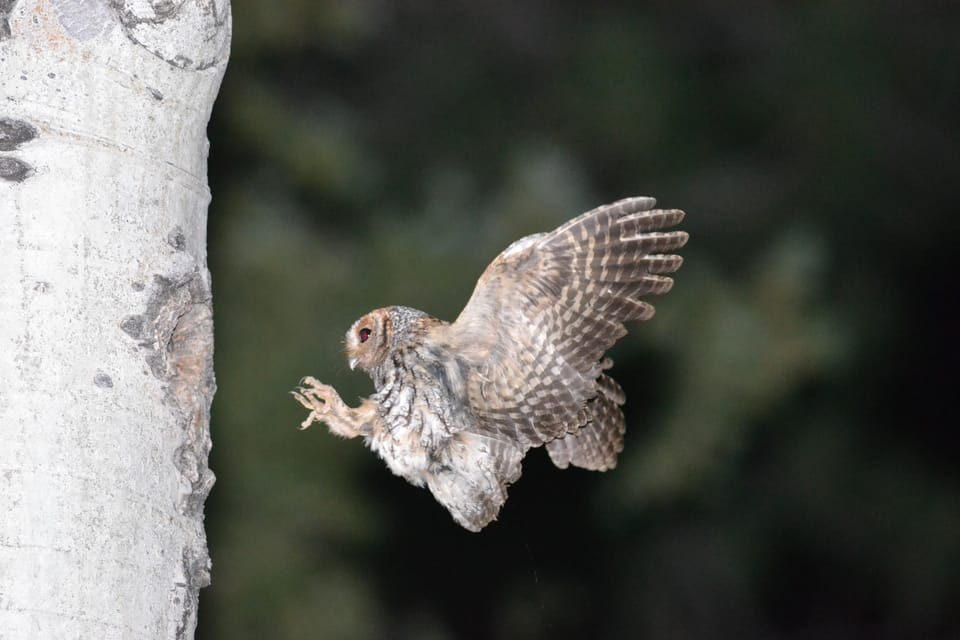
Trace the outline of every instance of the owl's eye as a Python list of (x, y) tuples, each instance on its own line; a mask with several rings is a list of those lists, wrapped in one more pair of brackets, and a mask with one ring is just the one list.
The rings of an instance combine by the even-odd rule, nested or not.
[(358, 333), (361, 344), (362, 343), (366, 342), (370, 335), (372, 331), (368, 328), (361, 328)]

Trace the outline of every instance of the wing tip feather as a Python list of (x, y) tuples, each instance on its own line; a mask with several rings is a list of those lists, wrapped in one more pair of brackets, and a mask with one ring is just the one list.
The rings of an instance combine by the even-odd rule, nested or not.
[(620, 199), (609, 204), (597, 208), (596, 210), (611, 209), (618, 209), (622, 210), (622, 215), (626, 215), (638, 212), (652, 210), (656, 205), (656, 199), (648, 196), (633, 196)]

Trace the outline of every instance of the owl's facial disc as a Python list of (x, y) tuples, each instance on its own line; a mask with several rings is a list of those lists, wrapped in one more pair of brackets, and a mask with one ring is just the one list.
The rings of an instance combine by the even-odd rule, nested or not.
[(368, 372), (372, 370), (378, 356), (383, 339), (381, 334), (383, 330), (381, 316), (375, 311), (362, 317), (354, 323), (346, 335), (346, 353), (351, 370), (358, 368)]

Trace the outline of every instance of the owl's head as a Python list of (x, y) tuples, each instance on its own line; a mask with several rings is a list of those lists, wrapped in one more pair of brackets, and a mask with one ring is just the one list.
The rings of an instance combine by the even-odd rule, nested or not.
[(356, 321), (347, 332), (345, 340), (345, 350), (351, 370), (357, 368), (372, 375), (375, 369), (385, 362), (393, 350), (405, 342), (415, 331), (418, 319), (428, 317), (426, 313), (406, 307), (393, 306), (373, 310)]

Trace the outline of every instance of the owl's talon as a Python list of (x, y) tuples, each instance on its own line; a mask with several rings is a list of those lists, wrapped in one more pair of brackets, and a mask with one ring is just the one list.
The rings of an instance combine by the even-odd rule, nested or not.
[[(298, 430), (305, 430), (314, 422), (325, 422), (331, 408), (325, 395), (320, 387), (325, 386), (317, 384), (318, 386), (307, 387), (305, 386), (299, 386), (289, 392), (301, 404), (311, 412), (301, 424)], [(301, 385), (305, 379), (308, 383), (317, 382), (311, 378), (307, 377), (301, 380)]]
[(306, 419), (301, 423), (300, 430), (306, 429), (314, 422), (321, 422), (326, 423), (331, 432), (342, 437), (352, 438), (368, 433), (369, 418), (366, 413), (346, 406), (333, 387), (322, 383), (310, 376), (306, 376), (300, 380), (300, 385), (289, 393), (310, 412)]

